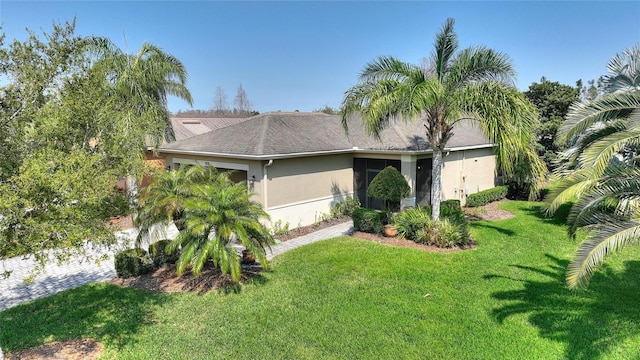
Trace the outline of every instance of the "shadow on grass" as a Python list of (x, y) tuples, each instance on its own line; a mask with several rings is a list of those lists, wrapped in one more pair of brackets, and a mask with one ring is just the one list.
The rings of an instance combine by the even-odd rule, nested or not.
[(53, 341), (62, 341), (70, 339), (93, 338), (101, 342), (120, 347), (132, 341), (133, 335), (142, 327), (154, 323), (153, 307), (166, 301), (168, 297), (131, 288), (115, 286), (104, 283), (96, 283), (83, 286), (26, 304), (8, 309), (0, 313), (0, 343), (4, 351), (12, 351), (30, 347)]
[(549, 216), (545, 213), (542, 203), (539, 203), (539, 205), (533, 206), (522, 206), (518, 209), (529, 215), (531, 215), (543, 220), (544, 222), (557, 225), (562, 225), (566, 224), (567, 219), (573, 203), (569, 202), (562, 205), (557, 209), (553, 215)]
[[(624, 343), (629, 337), (637, 335), (637, 330), (640, 326), (640, 309), (637, 305), (637, 300), (640, 296), (640, 261), (626, 261), (624, 272), (615, 272), (605, 264), (593, 278), (587, 291), (572, 293), (565, 285), (564, 278), (568, 261), (559, 259), (550, 255), (546, 255), (549, 260), (548, 268), (535, 268), (519, 265), (512, 265), (516, 268), (529, 272), (524, 279), (498, 275), (485, 275), (485, 279), (489, 280), (499, 278), (513, 280), (523, 284), (523, 288), (519, 290), (496, 292), (491, 296), (498, 301), (499, 306), (491, 312), (500, 323), (513, 316), (525, 315), (530, 323), (538, 328), (541, 336), (565, 344), (565, 357), (571, 359), (597, 359), (619, 350), (615, 347)], [(538, 280), (525, 279), (534, 278)]]
[(500, 233), (508, 236), (512, 236), (516, 234), (513, 230), (507, 229), (506, 227), (502, 227), (491, 224), (485, 223), (476, 222), (472, 222), (471, 224), (470, 222), (470, 227), (475, 228), (483, 228), (492, 229)]

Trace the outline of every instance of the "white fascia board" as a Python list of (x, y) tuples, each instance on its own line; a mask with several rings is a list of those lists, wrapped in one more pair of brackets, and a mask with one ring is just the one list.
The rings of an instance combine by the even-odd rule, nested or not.
[(283, 159), (299, 157), (304, 157), (325, 155), (340, 154), (352, 153), (353, 149), (338, 150), (296, 153), (266, 155), (249, 155), (239, 154), (219, 153), (200, 151), (192, 151), (169, 149), (159, 149), (158, 152), (160, 153), (203, 156), (235, 159), (252, 160), (260, 160)]

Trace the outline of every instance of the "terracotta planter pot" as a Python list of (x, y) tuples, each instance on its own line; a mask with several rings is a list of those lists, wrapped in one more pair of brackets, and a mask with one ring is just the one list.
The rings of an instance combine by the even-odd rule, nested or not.
[(255, 263), (255, 258), (254, 254), (250, 251), (246, 249), (242, 251), (242, 257), (243, 255), (242, 262), (246, 264), (251, 264)]
[(398, 233), (398, 231), (394, 225), (390, 224), (389, 225), (385, 225), (383, 231), (384, 236), (389, 237), (396, 237)]

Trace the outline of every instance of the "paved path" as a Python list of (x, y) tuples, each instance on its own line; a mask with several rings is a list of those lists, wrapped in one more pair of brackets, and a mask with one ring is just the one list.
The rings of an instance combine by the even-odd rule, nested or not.
[[(28, 301), (52, 295), (58, 292), (74, 288), (89, 283), (108, 280), (116, 276), (112, 254), (114, 250), (108, 251), (104, 249), (94, 249), (88, 252), (96, 257), (104, 256), (108, 258), (98, 263), (76, 259), (61, 265), (52, 260), (45, 267), (44, 271), (34, 278), (32, 283), (26, 285), (24, 280), (29, 277), (36, 264), (32, 256), (27, 258), (19, 257), (4, 260), (0, 260), (0, 273), (7, 271), (13, 271), (8, 278), (0, 278), (0, 311)], [(267, 259), (270, 259), (289, 250), (321, 240), (348, 234), (352, 229), (352, 221), (336, 225), (272, 246), (271, 251), (267, 250)], [(120, 241), (115, 251), (130, 247), (137, 233), (134, 228), (117, 234)], [(177, 234), (177, 230), (169, 230), (167, 238), (173, 238)]]

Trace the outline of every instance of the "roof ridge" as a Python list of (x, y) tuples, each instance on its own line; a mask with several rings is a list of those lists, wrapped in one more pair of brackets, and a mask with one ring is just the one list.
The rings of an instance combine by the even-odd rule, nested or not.
[(264, 118), (263, 122), (259, 141), (258, 142), (256, 148), (256, 153), (262, 155), (264, 151), (265, 140), (267, 135), (270, 120), (271, 116), (265, 116), (261, 118)]

